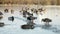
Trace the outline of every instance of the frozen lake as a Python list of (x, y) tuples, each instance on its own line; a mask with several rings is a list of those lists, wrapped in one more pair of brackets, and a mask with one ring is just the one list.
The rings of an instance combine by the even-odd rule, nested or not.
[[(4, 14), (3, 17), (5, 17), (1, 20), (0, 21), (0, 22), (4, 22), (6, 25), (4, 27), (0, 27), (0, 34), (60, 34), (60, 7), (43, 7), (47, 10), (46, 11), (43, 15), (37, 15), (37, 19), (35, 21), (36, 24), (39, 25), (41, 24), (42, 26), (44, 23), (45, 22), (41, 22), (41, 19), (45, 18), (49, 18), (53, 20), (52, 21), (50, 24), (52, 25), (52, 29), (47, 29), (39, 27), (35, 27), (37, 28), (27, 30), (21, 29), (21, 25), (28, 23), (27, 22), (22, 20), (22, 19), (26, 20), (27, 19), (21, 16), (23, 15), (18, 12), (20, 11), (22, 7), (20, 6), (9, 6), (11, 7), (7, 6), (2, 6), (1, 8), (0, 6), (0, 11)], [(14, 19), (16, 20), (12, 21), (14, 22), (8, 20), (8, 16), (9, 18), (10, 16), (19, 17)], [(5, 8), (9, 9), (9, 13), (4, 13), (4, 9), (7, 9)], [(14, 14), (11, 14), (10, 11), (12, 9), (15, 11)], [(33, 8), (31, 7), (36, 8), (36, 6), (32, 6), (29, 8)], [(19, 18), (21, 19), (18, 19)]]

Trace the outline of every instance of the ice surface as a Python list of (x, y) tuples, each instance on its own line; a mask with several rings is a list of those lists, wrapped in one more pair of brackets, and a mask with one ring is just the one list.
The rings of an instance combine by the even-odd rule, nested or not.
[[(46, 12), (42, 15), (33, 15), (39, 17), (35, 20), (34, 24), (35, 22), (37, 24), (35, 28), (33, 29), (26, 30), (22, 29), (21, 30), (21, 25), (28, 23), (26, 22), (26, 18), (23, 17), (22, 14), (20, 14), (19, 10), (20, 12), (21, 8), (20, 6), (17, 7), (0, 7), (0, 11), (2, 11), (4, 15), (2, 16), (5, 17), (1, 20), (0, 21), (0, 22), (4, 22), (5, 24), (5, 26), (4, 27), (0, 27), (0, 34), (60, 34), (60, 6), (59, 8), (55, 7), (46, 7), (48, 8), (44, 7), (46, 8)], [(44, 23), (45, 22), (41, 22), (42, 17), (43, 18), (48, 18), (52, 19), (52, 22), (50, 24), (53, 26), (49, 29), (46, 29), (41, 27)], [(7, 8), (9, 9), (9, 11), (12, 9), (15, 11), (14, 14), (9, 13), (11, 12), (7, 13), (4, 13), (4, 9)], [(15, 18), (15, 20), (13, 22), (8, 20), (8, 16), (9, 18), (10, 16), (14, 16)], [(34, 8), (35, 8), (35, 7), (34, 6)]]

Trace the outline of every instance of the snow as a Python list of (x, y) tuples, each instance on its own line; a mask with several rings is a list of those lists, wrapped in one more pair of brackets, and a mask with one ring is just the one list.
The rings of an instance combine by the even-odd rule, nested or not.
[[(43, 7), (47, 10), (46, 11), (43, 15), (38, 14), (40, 15), (36, 15), (37, 17), (37, 19), (35, 21), (36, 24), (39, 25), (43, 25), (45, 23), (40, 21), (42, 20), (40, 19), (44, 18), (48, 18), (52, 19), (52, 22), (49, 24), (53, 25), (51, 26), (54, 27), (54, 28), (49, 30), (50, 29), (45, 29), (40, 27), (36, 27), (33, 29), (26, 30), (22, 29), (21, 30), (21, 25), (28, 23), (26, 21), (22, 21), (27, 19), (23, 17), (22, 14), (20, 14), (19, 10), (20, 12), (21, 8), (22, 7), (18, 6), (9, 7), (5, 6), (6, 7), (2, 6), (1, 8), (0, 6), (0, 11), (3, 12), (4, 15), (2, 16), (5, 17), (1, 20), (0, 21), (0, 22), (4, 22), (6, 25), (4, 27), (0, 27), (0, 34), (60, 34), (59, 32), (60, 32), (60, 7)], [(15, 18), (15, 20), (13, 22), (8, 20), (8, 16), (9, 18), (10, 16), (14, 16)], [(8, 8), (9, 10), (9, 12), (8, 13), (4, 13), (4, 9), (5, 9)], [(11, 14), (10, 11), (12, 9), (15, 11), (14, 14)], [(57, 28), (59, 31), (57, 32), (53, 31), (54, 29), (55, 28)], [(32, 7), (31, 6), (31, 8), (32, 8)], [(35, 8), (35, 7), (34, 6), (34, 8)], [(35, 15), (34, 15), (34, 16), (35, 16)]]

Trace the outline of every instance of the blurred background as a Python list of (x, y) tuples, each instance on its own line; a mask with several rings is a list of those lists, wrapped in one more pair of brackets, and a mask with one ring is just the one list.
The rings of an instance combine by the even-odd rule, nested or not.
[(31, 4), (39, 5), (37, 4), (42, 5), (60, 5), (60, 0), (0, 0), (0, 4), (12, 4), (10, 5), (15, 4), (30, 4), (33, 5)]

